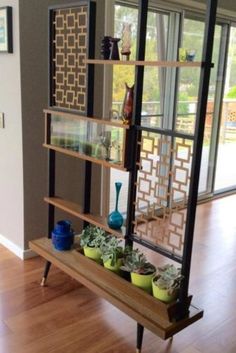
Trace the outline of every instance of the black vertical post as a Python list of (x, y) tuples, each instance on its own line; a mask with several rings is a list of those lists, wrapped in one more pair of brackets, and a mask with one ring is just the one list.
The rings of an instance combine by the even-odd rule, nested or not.
[[(140, 140), (140, 131), (136, 130), (136, 126), (140, 126), (141, 122), (142, 99), (143, 93), (144, 66), (137, 66), (135, 74), (135, 83), (134, 106), (132, 120), (132, 143), (133, 149), (131, 152), (131, 170), (129, 176), (129, 184), (128, 203), (127, 208), (129, 211), (127, 214), (126, 235), (125, 237), (126, 241), (126, 245), (131, 246), (133, 242), (130, 237), (133, 233), (134, 226), (133, 222), (135, 218), (135, 205), (134, 205), (136, 198), (136, 186), (138, 169), (137, 168), (137, 163), (139, 159), (140, 147), (138, 143)], [(148, 0), (139, 0), (138, 32), (137, 45), (137, 50), (136, 59), (141, 61), (145, 60), (146, 34), (147, 23), (148, 7)]]
[(136, 349), (136, 353), (141, 353), (142, 345), (143, 340), (144, 328), (141, 324), (137, 323), (137, 338)]
[[(48, 152), (48, 197), (54, 197), (55, 195), (55, 151), (49, 149)], [(55, 208), (52, 204), (48, 204), (48, 238), (51, 238), (51, 233), (54, 227), (55, 217)], [(41, 286), (45, 286), (47, 277), (51, 266), (51, 262), (47, 261), (45, 267), (43, 276), (41, 282)], [(51, 115), (47, 120), (48, 127), (49, 129), (49, 124), (51, 120)], [(48, 129), (47, 128), (48, 135), (50, 130)], [(47, 135), (47, 140), (48, 140), (48, 136)]]
[[(87, 40), (88, 49), (87, 54), (88, 58), (93, 59), (95, 55), (95, 40), (96, 18), (96, 4), (90, 0), (88, 3), (89, 26), (88, 31), (88, 42)], [(87, 67), (87, 90), (86, 115), (89, 117), (93, 116), (94, 102), (94, 65), (90, 63)], [(85, 169), (84, 192), (84, 213), (90, 213), (91, 193), (92, 168), (92, 163), (86, 160), (85, 165)], [(87, 224), (87, 222), (84, 222), (84, 228)]]
[[(48, 197), (54, 197), (55, 195), (55, 176), (56, 160), (55, 151), (53, 150), (49, 150), (48, 153)], [(49, 204), (48, 207), (48, 238), (51, 238), (51, 233), (54, 227), (55, 215), (55, 208), (53, 205)]]
[(208, 91), (212, 62), (212, 56), (214, 36), (216, 11), (217, 9), (217, 0), (208, 0), (207, 5), (204, 40), (203, 55), (203, 66), (201, 70), (199, 93), (199, 99), (196, 120), (195, 135), (192, 164), (190, 184), (188, 204), (184, 246), (183, 252), (182, 273), (184, 277), (182, 286), (180, 292), (180, 318), (186, 315), (188, 311), (187, 302), (189, 282), (190, 271), (192, 250), (196, 209), (198, 194), (198, 188), (201, 162), (202, 148), (204, 136), (204, 132), (208, 95)]

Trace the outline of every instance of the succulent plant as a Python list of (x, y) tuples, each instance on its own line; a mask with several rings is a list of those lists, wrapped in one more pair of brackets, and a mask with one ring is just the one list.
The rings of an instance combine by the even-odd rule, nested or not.
[(99, 248), (103, 242), (105, 242), (108, 238), (108, 236), (104, 230), (98, 227), (96, 227), (89, 225), (83, 230), (80, 239), (80, 245), (83, 247), (87, 247), (85, 246)]
[(161, 289), (163, 289), (168, 290), (168, 294), (171, 295), (177, 290), (180, 288), (181, 280), (182, 282), (183, 277), (181, 274), (181, 270), (180, 268), (176, 268), (175, 266), (171, 264), (170, 264), (165, 265), (165, 266), (157, 268), (157, 273), (154, 279), (153, 278), (153, 283)]
[(119, 258), (122, 258), (124, 253), (122, 246), (120, 246), (121, 240), (119, 240), (113, 236), (105, 242), (102, 243), (100, 247), (102, 254), (102, 258), (104, 262), (111, 260), (111, 266), (114, 266)]
[(139, 249), (131, 250), (127, 249), (129, 250), (125, 250), (126, 254), (124, 258), (124, 266), (121, 267), (122, 270), (129, 272), (133, 272), (145, 275), (155, 273), (156, 269), (154, 265), (147, 261), (146, 257), (145, 256)]

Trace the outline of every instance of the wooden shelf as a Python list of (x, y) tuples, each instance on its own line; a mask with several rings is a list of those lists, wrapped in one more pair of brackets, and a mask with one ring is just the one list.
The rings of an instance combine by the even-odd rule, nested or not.
[(147, 66), (168, 67), (201, 67), (205, 64), (201, 62), (191, 62), (167, 61), (138, 61), (130, 60), (132, 61), (113, 60), (109, 60), (89, 59), (85, 59), (84, 62), (86, 64), (90, 64), (111, 65), (123, 65), (128, 66), (126, 65), (135, 66)]
[(98, 159), (94, 157), (89, 156), (85, 154), (80, 153), (76, 151), (71, 150), (61, 147), (48, 144), (44, 143), (43, 145), (44, 147), (61, 153), (74, 157), (88, 161), (95, 163), (107, 168), (112, 168), (117, 169), (123, 171), (128, 171), (129, 169), (124, 167), (121, 165), (116, 163), (108, 162), (107, 161), (102, 159)]
[(122, 121), (118, 122), (117, 121), (109, 120), (104, 119), (95, 117), (89, 117), (81, 115), (74, 114), (66, 112), (59, 111), (50, 109), (45, 109), (44, 112), (45, 114), (49, 114), (58, 116), (62, 116), (64, 118), (69, 119), (80, 120), (84, 120), (88, 122), (95, 123), (102, 125), (106, 125), (119, 128), (126, 129), (130, 129), (130, 125), (126, 124), (123, 124)]
[(57, 197), (45, 197), (44, 200), (45, 201), (50, 204), (64, 211), (81, 219), (101, 228), (110, 233), (120, 238), (124, 236), (125, 232), (124, 228), (121, 230), (116, 230), (112, 229), (107, 225), (107, 221), (106, 218), (102, 218), (101, 216), (95, 215), (88, 213), (83, 213), (81, 206), (73, 202)]
[(28, 243), (31, 249), (44, 258), (97, 294), (105, 299), (148, 329), (163, 339), (167, 339), (199, 319), (203, 316), (203, 311), (190, 304), (188, 317), (176, 322), (174, 320), (177, 308), (177, 303), (167, 304), (161, 302), (117, 275), (111, 272), (95, 262), (87, 258), (76, 250), (77, 245), (75, 243), (74, 250), (61, 252), (54, 249), (50, 239), (45, 238), (41, 238)]

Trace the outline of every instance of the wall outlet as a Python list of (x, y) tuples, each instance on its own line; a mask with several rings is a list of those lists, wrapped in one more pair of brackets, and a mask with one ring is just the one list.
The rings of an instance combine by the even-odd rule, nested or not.
[(2, 130), (5, 126), (4, 117), (4, 113), (0, 113), (0, 128), (2, 128)]

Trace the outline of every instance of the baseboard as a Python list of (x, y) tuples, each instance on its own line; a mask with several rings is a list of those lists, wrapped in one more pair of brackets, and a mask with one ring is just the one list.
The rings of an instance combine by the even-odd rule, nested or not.
[(37, 254), (31, 250), (29, 249), (25, 250), (20, 247), (2, 235), (0, 233), (0, 244), (1, 244), (18, 257), (23, 260), (24, 260), (37, 256)]

